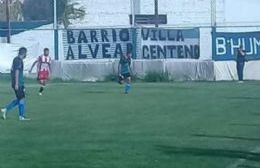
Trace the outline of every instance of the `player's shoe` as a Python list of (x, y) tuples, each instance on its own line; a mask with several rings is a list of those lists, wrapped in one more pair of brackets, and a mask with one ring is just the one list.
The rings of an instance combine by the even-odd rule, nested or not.
[(240, 84), (244, 83), (244, 81), (238, 81), (239, 85)]
[(19, 120), (22, 121), (30, 121), (32, 119), (24, 117), (23, 116), (19, 116)]
[(42, 94), (43, 93), (39, 92), (39, 96), (42, 96)]
[(2, 118), (5, 120), (6, 120), (6, 114), (7, 110), (8, 109), (4, 108), (2, 109), (1, 110), (2, 114)]

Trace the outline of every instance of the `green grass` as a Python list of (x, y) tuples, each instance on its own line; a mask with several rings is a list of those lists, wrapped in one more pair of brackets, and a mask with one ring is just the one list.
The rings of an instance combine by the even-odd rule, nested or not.
[[(51, 83), (42, 97), (37, 96), (38, 87), (35, 82), (30, 81), (27, 85), (27, 115), (34, 120), (27, 122), (18, 122), (17, 110), (10, 112), (6, 121), (0, 120), (0, 168), (7, 168), (144, 168), (225, 168), (241, 159), (245, 159), (236, 167), (260, 167), (260, 151), (255, 151), (260, 145), (260, 82), (247, 82), (243, 84), (238, 84), (234, 82), (189, 82), (167, 83), (134, 83), (132, 92), (128, 95), (122, 94), (122, 86), (115, 83)], [(2, 80), (0, 84), (0, 102), (3, 106), (14, 97), (7, 80)]]

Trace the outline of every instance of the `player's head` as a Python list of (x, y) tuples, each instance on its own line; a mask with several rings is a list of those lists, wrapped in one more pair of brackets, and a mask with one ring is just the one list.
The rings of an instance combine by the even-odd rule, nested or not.
[(27, 49), (25, 47), (21, 47), (20, 49), (19, 47), (18, 53), (19, 57), (23, 58), (22, 59), (26, 58), (27, 53)]
[(48, 48), (44, 48), (44, 55), (47, 56), (49, 55), (49, 49)]
[(127, 58), (131, 58), (132, 54), (132, 52), (131, 51), (127, 51), (126, 56)]
[(126, 54), (121, 56), (120, 59), (122, 60), (126, 60), (130, 59), (132, 54), (131, 51), (127, 51), (127, 53)]

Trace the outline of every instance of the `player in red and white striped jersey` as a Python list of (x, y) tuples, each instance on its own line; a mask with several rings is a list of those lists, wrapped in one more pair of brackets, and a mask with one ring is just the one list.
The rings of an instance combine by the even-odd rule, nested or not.
[(37, 63), (37, 73), (38, 77), (37, 78), (41, 86), (40, 85), (39, 95), (41, 96), (46, 85), (48, 80), (49, 80), (50, 75), (51, 71), (51, 57), (49, 55), (49, 49), (47, 48), (44, 49), (44, 54), (38, 57), (38, 58), (33, 64), (29, 72), (31, 73), (32, 70)]

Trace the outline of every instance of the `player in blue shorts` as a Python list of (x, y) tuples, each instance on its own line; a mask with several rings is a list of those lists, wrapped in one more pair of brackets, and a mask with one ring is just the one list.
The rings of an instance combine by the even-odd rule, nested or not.
[(6, 114), (15, 107), (18, 106), (19, 112), (19, 120), (23, 121), (24, 120), (31, 120), (25, 117), (25, 94), (24, 79), (23, 72), (24, 68), (23, 59), (25, 59), (27, 53), (27, 49), (24, 47), (22, 47), (19, 49), (18, 56), (13, 59), (13, 62), (11, 70), (11, 79), (12, 87), (16, 96), (16, 100), (15, 98), (10, 104), (8, 104), (5, 108), (1, 109), (2, 114), (4, 121), (6, 118)]
[(121, 57), (119, 63), (118, 67), (119, 79), (119, 83), (122, 84), (125, 82), (125, 86), (124, 93), (127, 94), (128, 94), (131, 88), (131, 67), (130, 69), (131, 61), (131, 52), (128, 52), (126, 55)]

